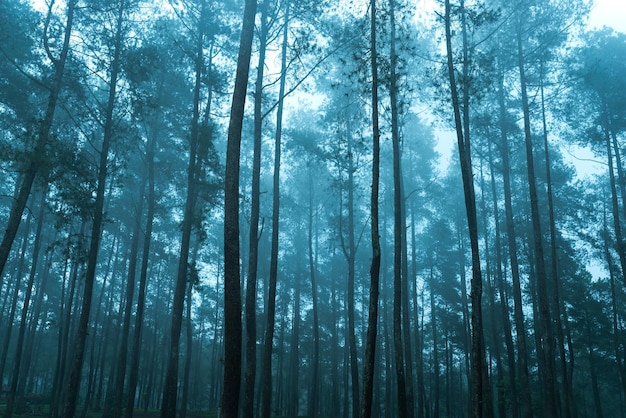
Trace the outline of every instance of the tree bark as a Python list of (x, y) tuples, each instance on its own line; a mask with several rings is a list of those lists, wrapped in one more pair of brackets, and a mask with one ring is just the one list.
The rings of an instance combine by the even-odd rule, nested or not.
[(290, 5), (287, 1), (283, 26), (281, 57), (281, 68), (276, 124), (273, 183), (272, 222), (271, 253), (270, 258), (269, 288), (266, 312), (266, 322), (263, 356), (262, 361), (262, 385), (261, 418), (269, 418), (271, 413), (272, 393), (272, 357), (275, 326), (275, 306), (278, 270), (279, 229), (280, 213), (280, 183), (282, 125), (287, 65), (287, 53)]
[(124, 414), (124, 418), (132, 418), (134, 409), (139, 371), (139, 361), (141, 350), (141, 336), (145, 311), (146, 292), (147, 284), (149, 259), (153, 225), (156, 207), (155, 178), (155, 152), (158, 134), (156, 128), (152, 133), (148, 143), (146, 152), (148, 185), (146, 223), (142, 253), (142, 262), (140, 268), (140, 277), (138, 287), (138, 292), (136, 314), (134, 332), (131, 351), (131, 356), (127, 397), (126, 406)]
[(34, 284), (41, 246), (43, 223), (43, 219), (45, 215), (45, 205), (46, 191), (44, 190), (41, 197), (39, 212), (37, 216), (37, 224), (34, 245), (33, 243), (32, 263), (29, 275), (24, 298), (20, 320), (20, 324), (15, 352), (13, 371), (10, 383), (10, 387), (5, 414), (5, 418), (11, 418), (17, 401), (16, 395), (20, 373), (24, 343), (24, 339), (27, 326), (27, 317)]
[[(193, 108), (190, 133), (190, 141), (187, 174), (187, 193), (181, 229), (182, 233), (176, 282), (173, 301), (169, 352), (167, 369), (163, 389), (161, 408), (161, 418), (175, 417), (176, 413), (178, 386), (178, 378), (180, 339), (184, 306), (185, 292), (189, 276), (189, 256), (192, 230), (196, 209), (196, 204), (198, 196), (198, 184), (200, 169), (200, 157), (198, 153), (200, 146), (200, 94), (204, 64), (203, 54), (204, 38), (204, 25), (199, 23), (200, 30), (196, 39), (194, 62), (195, 66), (195, 77), (193, 99)], [(200, 16), (201, 23), (207, 15), (206, 4), (203, 0), (201, 7)]]
[(546, 388), (542, 392), (545, 399), (544, 413), (546, 417), (558, 418), (560, 414), (557, 405), (557, 393), (555, 385), (554, 350), (554, 343), (549, 306), (542, 231), (540, 220), (534, 163), (532, 139), (530, 123), (530, 114), (527, 89), (524, 54), (521, 33), (521, 22), (517, 28), (518, 61), (524, 122), (524, 132), (531, 211), (533, 243), (533, 252), (535, 257), (538, 303), (542, 346), (544, 354), (544, 367), (542, 371), (542, 375)]
[(263, 119), (262, 112), (263, 86), (265, 62), (265, 56), (267, 45), (268, 24), (267, 20), (268, 2), (264, 1), (261, 6), (261, 25), (259, 33), (259, 55), (254, 97), (254, 135), (251, 195), (251, 213), (250, 217), (248, 274), (246, 284), (245, 320), (246, 326), (246, 342), (244, 390), (242, 415), (248, 417), (253, 417), (257, 358), (257, 323), (256, 319), (257, 279), (260, 211), (260, 186), (261, 152)]
[(360, 413), (361, 418), (370, 418), (372, 414), (372, 404), (376, 350), (376, 346), (378, 319), (379, 289), (381, 256), (379, 229), (379, 202), (380, 154), (380, 141), (378, 100), (378, 69), (376, 39), (376, 0), (370, 0), (370, 50), (371, 58), (372, 90), (371, 102), (372, 110), (372, 181), (370, 207), (371, 215), (371, 229), (372, 259), (370, 270), (369, 306), (363, 377), (363, 394), (361, 402)]
[(402, 339), (402, 256), (403, 250), (402, 215), (401, 171), (400, 162), (400, 143), (398, 119), (397, 76), (396, 72), (397, 58), (395, 47), (396, 30), (395, 25), (395, 0), (391, 0), (389, 4), (390, 22), (390, 85), (389, 92), (390, 96), (393, 161), (393, 189), (394, 225), (394, 252), (393, 305), (393, 332), (394, 358), (398, 407), (397, 416), (401, 418), (408, 418), (406, 390), (404, 357)]
[(319, 324), (318, 301), (316, 278), (316, 265), (313, 247), (313, 228), (314, 218), (313, 214), (314, 200), (314, 180), (311, 167), (309, 167), (309, 201), (308, 224), (308, 252), (309, 270), (311, 285), (311, 293), (313, 313), (313, 340), (314, 348), (313, 350), (311, 388), (308, 409), (309, 418), (316, 418), (318, 414), (319, 380), (319, 374), (320, 366), (319, 362), (320, 354), (320, 337)]
[(85, 276), (84, 291), (74, 350), (74, 354), (67, 389), (67, 397), (64, 409), (64, 418), (73, 418), (75, 414), (80, 386), (81, 377), (91, 306), (96, 269), (104, 216), (105, 187), (108, 174), (108, 155), (114, 132), (114, 126), (113, 115), (117, 93), (117, 83), (121, 65), (120, 60), (122, 45), (124, 16), (127, 5), (126, 0), (121, 0), (116, 21), (114, 54), (111, 64), (108, 101), (105, 115), (104, 132), (98, 171), (97, 186), (89, 251)]
[(236, 418), (238, 414), (241, 372), (242, 329), (241, 318), (242, 313), (239, 262), (239, 200), (240, 150), (242, 129), (252, 46), (254, 34), (254, 27), (257, 4), (257, 0), (246, 0), (245, 4), (235, 80), (228, 132), (225, 177), (224, 210), (224, 343), (225, 347), (224, 360), (224, 372), (221, 411), (221, 418)]
[[(473, 418), (482, 418), (483, 410), (491, 411), (490, 405), (484, 405), (485, 397), (483, 390), (484, 352), (482, 314), (482, 280), (479, 251), (477, 217), (471, 158), (468, 124), (465, 124), (465, 133), (461, 118), (460, 107), (453, 61), (450, 7), (450, 0), (445, 0), (445, 25), (448, 75), (451, 89), (451, 95), (456, 129), (459, 158), (461, 167), (466, 211), (470, 240), (472, 259), (471, 302), (472, 307), (471, 318), (472, 331), (471, 368), (472, 383), (471, 384), (472, 414)], [(463, 85), (467, 85), (467, 57), (464, 57), (464, 74), (466, 78)], [(464, 94), (466, 112), (468, 94), (466, 90)], [(467, 51), (467, 43), (464, 38), (464, 51)]]

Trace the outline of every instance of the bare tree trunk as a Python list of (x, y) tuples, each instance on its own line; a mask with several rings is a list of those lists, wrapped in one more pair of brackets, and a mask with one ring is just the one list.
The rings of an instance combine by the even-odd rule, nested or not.
[(554, 342), (548, 298), (547, 281), (543, 245), (543, 241), (539, 210), (534, 164), (533, 149), (530, 122), (530, 114), (527, 91), (524, 56), (521, 34), (521, 22), (517, 32), (518, 56), (521, 90), (521, 95), (524, 118), (524, 130), (529, 190), (530, 198), (533, 239), (533, 252), (535, 256), (538, 303), (542, 346), (544, 354), (544, 367), (541, 372), (545, 386), (544, 395), (546, 403), (544, 413), (546, 417), (558, 418), (560, 414), (557, 404), (557, 393), (555, 385), (554, 354)]
[(11, 418), (17, 401), (16, 396), (22, 358), (25, 334), (27, 326), (27, 317), (34, 284), (41, 246), (43, 224), (43, 220), (45, 215), (45, 206), (46, 190), (43, 190), (41, 198), (38, 216), (32, 258), (32, 263), (29, 275), (21, 313), (20, 324), (15, 352), (12, 377), (10, 381), (10, 387), (5, 414), (5, 418)]
[(145, 307), (147, 280), (148, 266), (152, 236), (153, 223), (155, 215), (156, 203), (154, 163), (157, 140), (157, 130), (154, 130), (148, 143), (146, 152), (148, 185), (146, 223), (142, 253), (142, 261), (140, 269), (140, 277), (139, 282), (135, 323), (131, 354), (128, 388), (126, 406), (124, 414), (125, 418), (132, 418), (135, 402), (139, 368), (139, 360), (141, 349), (141, 336), (145, 311)]
[(370, 209), (371, 213), (371, 226), (372, 260), (370, 270), (370, 293), (367, 332), (365, 351), (363, 379), (363, 395), (360, 410), (360, 418), (370, 418), (372, 414), (372, 404), (378, 320), (379, 288), (381, 255), (379, 229), (379, 202), (380, 154), (380, 138), (378, 104), (378, 69), (376, 41), (376, 0), (370, 0), (370, 46), (372, 81), (372, 95), (371, 99), (372, 113), (372, 129), (373, 141), (372, 152), (373, 156), (372, 163), (372, 179)]
[(281, 70), (276, 123), (275, 145), (273, 183), (272, 228), (269, 281), (269, 289), (266, 312), (266, 324), (262, 365), (262, 385), (261, 418), (270, 418), (272, 399), (272, 350), (275, 326), (275, 305), (278, 269), (279, 226), (280, 216), (280, 180), (282, 124), (287, 64), (287, 52), (290, 5), (287, 1), (283, 26), (283, 34), (281, 54)]
[(111, 64), (108, 101), (105, 115), (104, 132), (98, 170), (97, 187), (94, 209), (94, 213), (84, 286), (84, 293), (75, 343), (74, 354), (68, 384), (64, 413), (64, 418), (73, 418), (75, 414), (80, 386), (84, 354), (88, 328), (96, 269), (104, 216), (105, 187), (108, 173), (108, 155), (113, 136), (114, 126), (113, 114), (117, 92), (117, 83), (121, 65), (120, 60), (122, 46), (124, 17), (127, 6), (126, 0), (121, 0), (116, 21), (114, 54)]
[(313, 309), (313, 342), (314, 346), (312, 363), (311, 367), (312, 371), (311, 388), (309, 400), (308, 413), (310, 418), (316, 418), (318, 414), (319, 380), (319, 374), (320, 366), (319, 362), (320, 352), (320, 339), (319, 324), (318, 301), (316, 278), (316, 264), (314, 256), (313, 243), (313, 224), (314, 218), (313, 214), (314, 198), (314, 181), (311, 167), (309, 167), (309, 202), (308, 225), (308, 250), (309, 270), (311, 285), (311, 294)]
[(509, 310), (508, 306), (509, 302), (505, 289), (504, 280), (504, 273), (502, 270), (503, 259), (502, 250), (503, 245), (501, 235), (499, 213), (494, 167), (491, 143), (489, 145), (489, 155), (490, 177), (495, 229), (496, 272), (497, 285), (499, 294), (502, 323), (504, 330), (507, 354), (510, 391), (511, 415), (514, 418), (519, 418), (519, 404), (517, 386), (516, 370), (517, 366), (515, 360), (514, 347), (509, 316)]
[(7, 325), (2, 343), (2, 352), (0, 356), (0, 379), (4, 380), (4, 375), (9, 349), (9, 345), (14, 324), (15, 316), (17, 308), (18, 299), (21, 292), (22, 279), (24, 275), (26, 254), (27, 246), (29, 242), (30, 227), (32, 216), (31, 212), (28, 213), (24, 230), (24, 235), (21, 248), (20, 249), (20, 256), (16, 274), (15, 285), (12, 294), (8, 318), (3, 318)]
[[(204, 61), (203, 56), (204, 35), (203, 24), (199, 24), (200, 30), (196, 40), (195, 60), (195, 78), (192, 121), (191, 126), (187, 178), (187, 193), (182, 224), (182, 234), (178, 268), (173, 302), (168, 365), (163, 390), (161, 409), (161, 418), (175, 417), (178, 388), (178, 376), (180, 341), (185, 295), (189, 274), (189, 256), (193, 222), (198, 194), (197, 183), (199, 175), (200, 165), (198, 150), (200, 146), (200, 92), (203, 74)], [(203, 0), (201, 7), (200, 22), (206, 15), (206, 4)]]
[(543, 76), (540, 81), (543, 136), (544, 144), (545, 163), (549, 217), (550, 245), (550, 264), (552, 280), (552, 298), (554, 320), (554, 324), (559, 352), (562, 380), (561, 385), (563, 389), (563, 410), (564, 418), (570, 418), (575, 405), (568, 375), (563, 328), (561, 317), (562, 314), (561, 309), (562, 304), (560, 296), (561, 282), (558, 264), (557, 239), (555, 215), (551, 174), (551, 168), (545, 107)]
[(501, 149), (504, 190), (506, 224), (513, 292), (514, 306), (514, 318), (517, 341), (517, 363), (520, 374), (520, 404), (522, 408), (522, 418), (533, 418), (532, 398), (531, 399), (526, 336), (522, 299), (516, 236), (512, 205), (511, 176), (509, 142), (506, 129), (506, 115), (503, 84), (503, 80), (501, 76), (499, 88), (499, 100), (501, 135)]
[(246, 342), (244, 391), (242, 413), (246, 417), (253, 417), (257, 358), (257, 328), (256, 313), (258, 253), (260, 208), (260, 186), (261, 152), (263, 119), (262, 112), (263, 85), (268, 28), (267, 16), (268, 10), (268, 2), (264, 1), (261, 6), (261, 25), (259, 35), (259, 55), (254, 97), (254, 134), (250, 223), (249, 236), (249, 247), (248, 274), (246, 284), (245, 320), (246, 326)]
[[(482, 418), (484, 409), (490, 416), (491, 405), (485, 405), (485, 395), (483, 390), (484, 354), (482, 314), (482, 280), (479, 251), (477, 217), (471, 158), (468, 124), (465, 124), (465, 133), (461, 118), (460, 107), (453, 60), (450, 7), (450, 0), (445, 0), (445, 25), (448, 75), (451, 88), (451, 95), (456, 129), (458, 149), (464, 188), (465, 203), (471, 247), (472, 261), (471, 296), (472, 311), (471, 315), (472, 335), (471, 363), (472, 373), (471, 395), (472, 413), (473, 418)], [(466, 55), (468, 46), (464, 35), (464, 77), (469, 73), (466, 68), (468, 61)], [(466, 88), (464, 92), (465, 111), (467, 112), (468, 93)], [(466, 79), (463, 84), (467, 86), (468, 80)]]
[(241, 293), (239, 263), (239, 200), (240, 146), (252, 46), (257, 0), (246, 0), (245, 4), (234, 89), (229, 123), (225, 175), (224, 214), (224, 342), (225, 346), (224, 361), (224, 372), (221, 411), (221, 418), (236, 418), (238, 414), (241, 374), (242, 328), (241, 319)]
[(390, 86), (389, 90), (391, 110), (391, 120), (393, 155), (393, 176), (394, 228), (394, 241), (393, 318), (393, 332), (394, 358), (398, 406), (397, 417), (402, 418), (408, 418), (405, 374), (405, 369), (402, 337), (402, 254), (404, 249), (402, 227), (402, 204), (401, 181), (400, 152), (400, 143), (398, 119), (397, 77), (396, 73), (397, 59), (395, 48), (395, 38), (396, 34), (395, 21), (395, 1), (391, 0), (389, 4), (390, 22), (390, 62)]

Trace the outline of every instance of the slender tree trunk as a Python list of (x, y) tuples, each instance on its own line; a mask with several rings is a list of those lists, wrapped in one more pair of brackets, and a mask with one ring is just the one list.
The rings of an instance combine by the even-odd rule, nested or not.
[(547, 281), (543, 245), (542, 229), (540, 223), (540, 218), (534, 164), (533, 149), (530, 122), (530, 114), (527, 90), (524, 55), (520, 23), (517, 30), (518, 62), (520, 76), (521, 96), (524, 118), (524, 131), (531, 213), (533, 240), (533, 252), (535, 256), (538, 303), (542, 346), (544, 354), (544, 367), (542, 372), (545, 388), (542, 392), (546, 401), (544, 413), (546, 417), (558, 418), (560, 414), (557, 404), (557, 393), (555, 385), (554, 350), (554, 342), (548, 298)]
[(225, 347), (224, 360), (224, 373), (221, 409), (221, 418), (236, 418), (238, 414), (241, 372), (242, 327), (241, 320), (241, 293), (239, 263), (239, 177), (241, 136), (254, 30), (257, 0), (246, 0), (245, 5), (237, 64), (237, 68), (229, 123), (225, 175), (224, 214), (224, 343)]
[(565, 418), (570, 418), (572, 415), (571, 409), (575, 408), (575, 404), (573, 398), (572, 389), (568, 375), (563, 328), (561, 317), (562, 313), (561, 310), (562, 305), (560, 296), (561, 282), (558, 265), (557, 237), (552, 183), (550, 155), (549, 150), (547, 124), (545, 108), (543, 77), (542, 76), (540, 82), (541, 98), (542, 120), (544, 147), (547, 191), (549, 214), (550, 248), (550, 258), (551, 262), (550, 266), (552, 279), (552, 298), (555, 331), (558, 344), (562, 381), (563, 394), (562, 411)]
[(376, 350), (378, 316), (380, 269), (381, 257), (379, 228), (379, 202), (380, 154), (380, 138), (378, 104), (378, 69), (376, 39), (376, 0), (370, 0), (370, 51), (371, 57), (372, 91), (371, 103), (372, 109), (372, 135), (373, 139), (372, 154), (372, 181), (370, 206), (371, 216), (371, 228), (372, 260), (370, 270), (370, 291), (367, 332), (365, 351), (363, 379), (363, 392), (360, 414), (361, 418), (370, 418), (372, 414), (372, 404)]
[(11, 418), (17, 401), (16, 396), (22, 358), (24, 343), (24, 339), (27, 326), (27, 317), (35, 279), (41, 245), (43, 225), (43, 221), (45, 214), (45, 205), (46, 191), (44, 190), (41, 198), (39, 212), (37, 216), (37, 225), (33, 247), (32, 262), (23, 303), (16, 347), (14, 361), (12, 377), (10, 381), (10, 387), (5, 414), (5, 418)]
[(496, 275), (502, 322), (504, 331), (507, 354), (510, 391), (511, 413), (512, 418), (519, 418), (519, 404), (517, 386), (517, 376), (513, 341), (509, 316), (509, 300), (506, 293), (504, 281), (504, 273), (502, 269), (503, 260), (502, 249), (503, 245), (501, 235), (499, 211), (493, 160), (492, 150), (490, 142), (488, 151), (489, 157), (490, 177), (493, 207), (495, 230), (496, 271)]
[[(300, 337), (299, 333), (300, 327), (300, 313), (301, 275), (299, 268), (295, 275), (293, 313), (292, 325), (291, 352), (290, 356), (291, 363), (289, 366), (291, 376), (287, 392), (287, 397), (289, 401), (290, 408), (287, 409), (292, 417), (298, 417), (299, 403), (298, 399), (299, 395), (298, 390), (299, 363), (299, 345)], [(315, 363), (311, 364), (311, 368), (316, 368)]]
[(135, 404), (137, 386), (139, 371), (139, 361), (141, 350), (141, 337), (145, 312), (146, 291), (148, 274), (148, 267), (154, 217), (156, 208), (155, 175), (154, 165), (155, 161), (155, 152), (157, 141), (158, 132), (155, 128), (147, 145), (146, 153), (148, 186), (147, 197), (147, 204), (146, 223), (142, 253), (142, 262), (140, 268), (140, 274), (134, 332), (131, 351), (131, 357), (129, 375), (129, 379), (126, 406), (124, 414), (125, 418), (132, 418)]
[(185, 319), (186, 329), (186, 351), (183, 382), (181, 405), (180, 418), (186, 418), (189, 400), (189, 386), (193, 341), (193, 324), (191, 315), (192, 295), (192, 291), (193, 283), (189, 282), (187, 285), (186, 300), (186, 315)]
[(430, 286), (430, 298), (431, 320), (431, 326), (433, 345), (432, 350), (433, 374), (433, 378), (432, 413), (432, 418), (440, 418), (440, 374), (439, 349), (437, 321), (437, 307), (435, 303), (434, 291), (433, 287), (434, 283), (433, 266), (432, 267), (433, 260), (431, 260), (430, 277), (429, 288)]
[(51, 0), (49, 4), (44, 29), (44, 46), (48, 55), (54, 66), (54, 76), (43, 120), (39, 124), (36, 143), (26, 170), (23, 175), (17, 196), (12, 205), (7, 224), (0, 246), (0, 289), (2, 285), (2, 280), (5, 266), (9, 256), (12, 245), (15, 239), (22, 216), (36, 176), (46, 157), (46, 148), (48, 144), (55, 111), (61, 90), (67, 58), (69, 53), (76, 0), (69, 0), (67, 4), (65, 28), (63, 35), (63, 42), (58, 59), (53, 57), (49, 48), (49, 40), (47, 32), (52, 16), (52, 11), (55, 1)]
[(609, 237), (607, 223), (606, 209), (603, 210), (603, 245), (604, 255), (606, 260), (609, 273), (609, 277), (611, 293), (612, 317), (613, 345), (617, 367), (621, 383), (621, 388), (624, 396), (626, 397), (626, 369), (624, 366), (623, 351), (621, 348), (622, 344), (620, 340), (620, 336), (621, 332), (619, 322), (619, 315), (615, 279), (615, 270), (609, 248)]
[(269, 418), (272, 401), (272, 352), (275, 324), (275, 305), (278, 269), (279, 229), (280, 213), (280, 181), (282, 125), (287, 65), (287, 53), (290, 5), (287, 1), (285, 12), (281, 53), (281, 71), (276, 123), (273, 183), (272, 228), (269, 281), (269, 290), (266, 313), (267, 317), (262, 364), (262, 383), (261, 418)]
[(308, 252), (309, 270), (311, 285), (311, 293), (313, 312), (313, 355), (311, 368), (312, 370), (311, 387), (309, 399), (308, 414), (310, 418), (316, 418), (318, 414), (319, 380), (319, 372), (320, 366), (319, 362), (320, 354), (320, 337), (319, 324), (318, 301), (316, 278), (316, 265), (314, 255), (313, 245), (314, 199), (314, 180), (311, 166), (309, 166), (309, 201), (308, 224)]
[(259, 235), (260, 203), (260, 186), (261, 152), (263, 119), (262, 111), (263, 86), (265, 63), (265, 54), (267, 46), (268, 22), (267, 24), (268, 2), (264, 1), (261, 6), (261, 25), (259, 33), (259, 57), (254, 97), (254, 134), (250, 223), (249, 240), (248, 274), (246, 284), (245, 320), (246, 326), (246, 345), (244, 390), (242, 414), (246, 417), (252, 417), (254, 409), (254, 397), (256, 377), (257, 351), (257, 323), (256, 319), (257, 279)]
[[(447, 63), (457, 137), (457, 142), (463, 181), (465, 203), (471, 247), (472, 261), (471, 296), (472, 311), (471, 316), (472, 334), (471, 365), (472, 369), (471, 400), (473, 418), (482, 418), (484, 409), (490, 417), (491, 405), (485, 405), (485, 396), (483, 392), (484, 351), (482, 315), (482, 278), (480, 262), (478, 236), (478, 227), (472, 169), (468, 123), (465, 124), (465, 133), (461, 118), (460, 107), (453, 60), (450, 7), (450, 0), (445, 0), (445, 23), (447, 58)], [(464, 86), (468, 84), (468, 72), (466, 68), (468, 60), (465, 55), (468, 47), (465, 38), (464, 41)], [(467, 113), (468, 101), (467, 88), (464, 92), (464, 106)], [(462, 10), (463, 16), (466, 11)]]
[(389, 7), (391, 32), (390, 37), (390, 92), (392, 141), (393, 149), (393, 173), (394, 229), (394, 252), (393, 307), (393, 332), (394, 358), (398, 406), (397, 417), (402, 418), (408, 418), (405, 374), (405, 369), (402, 339), (402, 255), (403, 248), (402, 235), (402, 204), (401, 181), (400, 152), (400, 144), (398, 118), (397, 77), (396, 73), (397, 59), (395, 48), (395, 0), (390, 0)]
[[(356, 269), (355, 260), (356, 248), (354, 228), (354, 213), (355, 209), (354, 196), (354, 171), (353, 142), (350, 117), (348, 115), (346, 124), (348, 177), (348, 243), (346, 247), (343, 237), (342, 219), (342, 207), (340, 210), (340, 235), (343, 252), (348, 264), (347, 297), (348, 342), (349, 364), (351, 383), (351, 396), (353, 417), (357, 416), (359, 405), (359, 383), (357, 350), (355, 330), (355, 279)], [(340, 199), (340, 206), (342, 202)]]
[[(169, 353), (167, 370), (163, 390), (161, 409), (161, 418), (175, 417), (178, 389), (178, 378), (180, 339), (186, 287), (189, 275), (189, 257), (191, 238), (198, 194), (198, 183), (200, 168), (200, 159), (198, 153), (200, 146), (200, 95), (204, 66), (203, 52), (204, 40), (204, 25), (199, 23), (200, 30), (196, 39), (195, 62), (195, 77), (192, 118), (191, 123), (189, 155), (187, 177), (187, 193), (182, 224), (182, 233), (176, 282), (173, 302)], [(207, 15), (206, 4), (203, 0), (201, 7), (200, 16), (201, 23)]]
[[(425, 392), (424, 375), (423, 352), (423, 339), (424, 332), (423, 325), (424, 305), (422, 300), (421, 309), (422, 320), (420, 322), (418, 314), (417, 289), (413, 293), (415, 312), (415, 328), (420, 330), (414, 333), (415, 337), (417, 358), (417, 414), (418, 418), (424, 418), (425, 408)], [(412, 279), (415, 283), (417, 276), (417, 258), (415, 221), (415, 209), (412, 205), (411, 212), (411, 231), (412, 265)], [(421, 293), (423, 298), (423, 290)]]
[(108, 101), (105, 115), (104, 132), (98, 170), (97, 187), (94, 209), (94, 213), (84, 286), (84, 292), (74, 349), (74, 354), (68, 384), (64, 413), (64, 418), (73, 418), (75, 414), (80, 386), (81, 377), (91, 306), (102, 228), (104, 213), (105, 188), (108, 172), (108, 155), (113, 136), (114, 126), (113, 115), (117, 93), (117, 83), (121, 65), (120, 60), (122, 45), (124, 16), (127, 5), (126, 0), (122, 0), (119, 6), (116, 24), (114, 55), (111, 64)]
[(121, 339), (119, 350), (116, 379), (112, 411), (112, 417), (122, 417), (123, 396), (127, 365), (128, 343), (135, 287), (137, 269), (137, 265), (139, 254), (139, 238), (143, 213), (143, 207), (145, 190), (147, 181), (147, 173), (141, 181), (140, 192), (138, 198), (138, 203), (136, 208), (135, 221), (129, 258), (128, 277), (126, 289), (126, 301), (125, 305)]
[(25, 268), (26, 251), (29, 240), (30, 228), (32, 216), (30, 211), (27, 216), (26, 223), (24, 230), (24, 235), (20, 252), (20, 256), (15, 279), (15, 284), (12, 295), (8, 318), (3, 319), (7, 325), (2, 343), (2, 352), (0, 356), (0, 381), (4, 382), (4, 375), (9, 349), (9, 345), (14, 324), (15, 324), (15, 316), (17, 308), (18, 299), (21, 292), (21, 286)]
[(533, 413), (528, 366), (526, 335), (521, 288), (517, 244), (515, 230), (515, 223), (513, 215), (511, 183), (511, 175), (509, 141), (506, 128), (507, 123), (503, 83), (503, 79), (501, 76), (499, 88), (500, 125), (501, 129), (501, 149), (504, 191), (506, 226), (513, 291), (514, 307), (514, 318), (517, 341), (517, 362), (520, 374), (520, 402), (523, 418), (533, 418)]

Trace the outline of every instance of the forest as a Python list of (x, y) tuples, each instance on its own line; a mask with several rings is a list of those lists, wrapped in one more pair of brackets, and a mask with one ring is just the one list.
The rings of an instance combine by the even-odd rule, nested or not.
[(626, 73), (626, 34), (611, 28), (589, 26), (590, 0), (0, 0), (0, 415), (6, 417), (124, 417), (525, 418), (626, 417), (626, 230)]

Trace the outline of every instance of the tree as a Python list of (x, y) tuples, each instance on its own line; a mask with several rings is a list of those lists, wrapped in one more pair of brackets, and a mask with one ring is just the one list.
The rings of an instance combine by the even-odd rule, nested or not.
[(361, 418), (369, 418), (372, 414), (372, 409), (377, 330), (378, 319), (379, 289), (381, 254), (379, 230), (379, 209), (380, 145), (378, 83), (378, 62), (376, 38), (377, 34), (376, 27), (376, 0), (370, 0), (370, 43), (372, 87), (371, 99), (372, 113), (372, 176), (370, 204), (372, 259), (370, 269), (370, 277), (369, 304), (363, 378), (363, 396), (361, 401), (360, 414)]
[(241, 317), (241, 296), (239, 266), (239, 167), (240, 147), (248, 76), (254, 30), (254, 23), (257, 4), (256, 0), (246, 0), (245, 5), (237, 64), (237, 69), (229, 124), (225, 176), (224, 221), (224, 310), (225, 328), (224, 332), (225, 344), (223, 392), (222, 399), (222, 418), (237, 418), (240, 388), (242, 332)]
[(121, 67), (120, 58), (122, 52), (125, 29), (124, 25), (126, 18), (126, 14), (130, 5), (126, 0), (121, 0), (117, 5), (115, 20), (114, 44), (111, 59), (111, 64), (108, 83), (109, 89), (103, 127), (103, 134), (98, 166), (97, 187), (94, 205), (93, 218), (85, 278), (84, 290), (77, 333), (75, 340), (74, 352), (67, 389), (67, 397), (64, 409), (64, 417), (70, 418), (75, 416), (84, 357), (93, 292), (104, 213), (105, 188), (108, 174), (109, 152), (115, 129), (114, 115), (117, 91), (117, 85)]
[(0, 286), (1, 284), (5, 266), (14, 240), (29, 196), (35, 179), (41, 166), (44, 164), (45, 152), (48, 145), (55, 112), (62, 89), (66, 64), (70, 50), (70, 43), (74, 22), (75, 0), (71, 0), (67, 3), (65, 27), (63, 34), (63, 43), (58, 58), (54, 56), (48, 32), (50, 22), (52, 18), (52, 9), (55, 1), (50, 2), (44, 26), (43, 45), (47, 55), (54, 67), (54, 75), (44, 116), (38, 126), (36, 143), (29, 158), (29, 162), (16, 192), (16, 197), (11, 208), (6, 230), (0, 243)]
[(472, 365), (472, 383), (471, 387), (472, 413), (473, 418), (481, 418), (483, 414), (483, 408), (489, 409), (491, 407), (483, 405), (484, 400), (483, 385), (484, 355), (482, 315), (482, 276), (480, 262), (475, 194), (473, 180), (471, 157), (468, 116), (469, 106), (468, 48), (466, 34), (464, 2), (461, 2), (460, 10), (462, 17), (463, 49), (463, 104), (465, 123), (461, 119), (460, 103), (453, 59), (451, 24), (451, 8), (449, 0), (445, 0), (445, 24), (447, 60), (447, 66), (455, 124), (458, 150), (463, 182), (465, 205), (471, 245), (472, 263), (471, 296), (472, 311), (471, 315), (472, 337), (472, 347), (471, 351)]

